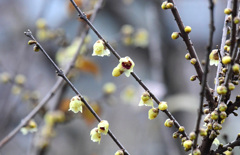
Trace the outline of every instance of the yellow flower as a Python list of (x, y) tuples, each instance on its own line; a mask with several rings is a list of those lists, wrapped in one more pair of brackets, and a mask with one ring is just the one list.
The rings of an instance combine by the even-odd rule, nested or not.
[(108, 133), (109, 125), (108, 121), (104, 120), (102, 120), (98, 125), (98, 132), (101, 133), (105, 134), (106, 135)]
[(71, 100), (71, 101), (69, 105), (69, 112), (70, 110), (73, 111), (74, 113), (78, 113), (80, 111), (82, 114), (82, 107), (84, 104), (81, 100), (79, 96), (74, 96)]
[(98, 131), (98, 128), (93, 128), (90, 133), (91, 139), (93, 142), (97, 142), (100, 143), (101, 139), (101, 135)]
[(129, 77), (131, 73), (132, 71), (133, 73), (133, 68), (135, 65), (135, 64), (130, 57), (126, 56), (126, 57), (120, 59), (119, 62), (118, 66), (114, 68), (113, 73), (112, 71), (112, 75), (116, 77), (119, 76), (123, 73), (125, 73), (126, 76)]
[(210, 61), (210, 65), (214, 65), (217, 66), (219, 62), (218, 49), (214, 49), (214, 51), (213, 49), (209, 56)]
[(148, 92), (144, 92), (142, 96), (141, 95), (141, 99), (139, 105), (140, 106), (145, 106), (143, 105), (148, 106), (154, 107), (153, 106), (153, 102), (152, 98), (151, 98), (149, 93)]
[(159, 112), (159, 109), (157, 108), (153, 108), (149, 110), (148, 113), (148, 119), (152, 120), (152, 119), (156, 118)]
[(102, 56), (100, 57), (106, 56), (110, 56), (110, 52), (106, 47), (103, 41), (101, 40), (97, 40), (93, 46), (93, 52), (92, 56)]
[(29, 132), (32, 133), (37, 131), (37, 125), (35, 121), (34, 120), (30, 120), (26, 126), (21, 128), (20, 130), (24, 136), (25, 135), (29, 133)]

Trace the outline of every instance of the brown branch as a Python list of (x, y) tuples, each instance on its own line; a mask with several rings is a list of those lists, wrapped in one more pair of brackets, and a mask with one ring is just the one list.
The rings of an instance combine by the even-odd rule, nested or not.
[(213, 43), (213, 35), (215, 30), (214, 21), (214, 5), (213, 0), (209, 0), (210, 20), (210, 25), (209, 39), (209, 43), (207, 47), (207, 51), (205, 60), (206, 62), (204, 73), (203, 75), (202, 86), (200, 94), (200, 100), (198, 112), (198, 116), (196, 126), (195, 128), (196, 138), (194, 141), (193, 148), (192, 150), (196, 149), (197, 145), (198, 138), (199, 134), (199, 130), (201, 118), (203, 113), (203, 104), (205, 93), (206, 93), (205, 88), (207, 80), (207, 76), (209, 68), (209, 55), (212, 49)]
[[(95, 33), (98, 37), (98, 38), (102, 40), (106, 46), (115, 56), (118, 60), (122, 57), (113, 49), (113, 48), (102, 36), (92, 24), (86, 17), (86, 16), (79, 8), (74, 1), (75, 0), (70, 0), (79, 14), (79, 17), (86, 22), (89, 26)], [(160, 102), (157, 98), (149, 89), (142, 81), (134, 72), (131, 72), (131, 74), (136, 81), (140, 84), (145, 91), (147, 91), (156, 103), (159, 104)], [(171, 113), (167, 110), (164, 110), (166, 111), (162, 111), (172, 120), (173, 120), (174, 124), (177, 129), (181, 126)], [(185, 131), (182, 133), (188, 140), (188, 137)]]
[[(179, 13), (175, 5), (174, 6), (171, 10), (174, 17), (179, 28), (181, 35), (182, 38), (186, 45), (188, 50), (191, 57), (191, 58), (195, 58), (197, 60), (195, 65), (194, 66), (198, 76), (198, 78), (201, 84), (203, 79), (203, 71), (199, 60), (192, 42), (188, 34), (184, 30), (185, 27), (184, 26)], [(210, 89), (207, 83), (205, 88), (206, 90), (206, 98), (209, 103), (210, 110), (212, 110), (216, 107), (215, 103), (213, 99), (213, 95), (211, 94)], [(175, 4), (173, 0), (168, 0), (168, 2)]]
[(211, 154), (215, 155), (216, 153), (220, 153), (220, 154), (227, 150), (228, 150), (229, 147), (233, 149), (234, 147), (239, 146), (240, 146), (240, 139), (238, 136), (235, 141), (229, 143), (221, 147), (219, 147)]

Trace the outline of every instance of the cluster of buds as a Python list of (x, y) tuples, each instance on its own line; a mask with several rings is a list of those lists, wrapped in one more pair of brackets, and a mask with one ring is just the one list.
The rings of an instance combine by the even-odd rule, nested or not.
[(105, 134), (107, 134), (109, 129), (109, 125), (108, 121), (104, 120), (102, 120), (98, 125), (98, 127), (93, 128), (90, 132), (91, 139), (93, 142), (97, 142), (100, 143), (101, 139), (101, 134), (107, 135)]
[(161, 6), (162, 9), (164, 10), (168, 9), (172, 9), (174, 6), (174, 4), (173, 3), (169, 3), (166, 1), (164, 1)]

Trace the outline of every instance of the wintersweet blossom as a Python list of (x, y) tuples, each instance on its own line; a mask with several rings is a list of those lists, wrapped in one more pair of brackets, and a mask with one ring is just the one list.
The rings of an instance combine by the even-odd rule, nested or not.
[(81, 100), (79, 96), (74, 96), (71, 100), (71, 101), (69, 105), (69, 111), (73, 111), (74, 113), (78, 113), (80, 111), (82, 114), (82, 107), (84, 104)]
[(106, 47), (103, 41), (102, 40), (98, 40), (94, 43), (93, 47), (93, 51), (92, 56), (102, 56), (100, 57), (106, 56), (110, 56), (110, 52)]
[(218, 50), (216, 49), (212, 50), (212, 51), (209, 56), (210, 61), (210, 65), (214, 65), (217, 66), (219, 62)]
[(109, 129), (109, 125), (108, 121), (104, 120), (102, 120), (98, 125), (98, 132), (101, 133), (105, 134), (106, 135), (107, 134)]
[(98, 128), (93, 128), (90, 132), (91, 139), (93, 142), (97, 142), (100, 143), (101, 139), (101, 135), (98, 131)]
[(126, 57), (120, 59), (119, 62), (118, 66), (114, 68), (113, 73), (112, 71), (112, 75), (116, 77), (122, 75), (120, 74), (125, 73), (126, 76), (129, 77), (131, 73), (132, 71), (133, 73), (133, 69), (135, 65), (135, 64), (130, 57), (126, 56)]
[(145, 106), (143, 105), (148, 106), (154, 107), (153, 106), (153, 102), (152, 98), (151, 98), (149, 93), (148, 92), (144, 92), (141, 97), (141, 99), (139, 105), (140, 106)]

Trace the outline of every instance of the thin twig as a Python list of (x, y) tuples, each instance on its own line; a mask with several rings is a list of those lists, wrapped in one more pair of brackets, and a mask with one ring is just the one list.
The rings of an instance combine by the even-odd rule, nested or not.
[(209, 0), (210, 19), (210, 23), (209, 42), (207, 48), (206, 58), (205, 59), (206, 63), (203, 76), (201, 92), (200, 93), (200, 100), (198, 112), (198, 116), (196, 126), (195, 128), (196, 138), (194, 141), (193, 148), (192, 150), (196, 148), (197, 146), (197, 142), (199, 134), (199, 130), (201, 118), (203, 113), (203, 105), (204, 97), (206, 92), (204, 91), (206, 90), (205, 88), (207, 80), (207, 76), (209, 68), (209, 55), (212, 49), (213, 39), (213, 35), (215, 30), (214, 21), (214, 5), (213, 0)]
[[(42, 52), (47, 58), (49, 60), (56, 70), (57, 75), (63, 78), (65, 81), (71, 88), (76, 94), (76, 95), (80, 97), (81, 100), (92, 114), (100, 123), (102, 120), (93, 109), (80, 93), (63, 72), (55, 63), (50, 57), (41, 45), (41, 44), (38, 43), (32, 34), (30, 30), (29, 30), (24, 34), (27, 36), (35, 41), (36, 41), (36, 47), (37, 45)], [(127, 151), (123, 146), (113, 134), (109, 128), (108, 133), (109, 135), (118, 146), (118, 147), (124, 151), (125, 155), (130, 155)]]
[(237, 146), (240, 146), (240, 140), (238, 137), (235, 141), (231, 142), (230, 143), (225, 145), (222, 147), (218, 147), (218, 149), (217, 149), (211, 154), (215, 155), (217, 153), (221, 154), (222, 153), (227, 150), (229, 149), (227, 148), (232, 148), (232, 149)]
[[(2, 147), (15, 136), (22, 127), (26, 125), (28, 121), (34, 117), (39, 111), (39, 110), (43, 108), (43, 107), (55, 94), (58, 89), (59, 91), (59, 89), (64, 82), (64, 80), (60, 78), (57, 81), (52, 88), (47, 94), (33, 110), (23, 119), (22, 120), (19, 125), (12, 130), (9, 134), (0, 141), (0, 148)], [(83, 32), (80, 38), (81, 38), (79, 43), (78, 48), (73, 58), (69, 64), (66, 69), (65, 73), (67, 76), (74, 65), (78, 55), (83, 43), (84, 43), (84, 39), (88, 33), (89, 27), (85, 27), (87, 28), (84, 28)], [(95, 18), (96, 14), (101, 7), (103, 0), (99, 0), (97, 4), (95, 6), (93, 13), (91, 17), (91, 21), (93, 21)]]
[[(224, 48), (227, 36), (228, 27), (227, 26), (227, 22), (226, 22), (228, 18), (228, 15), (225, 15), (224, 23), (223, 26), (223, 30), (221, 42), (220, 53), (222, 58), (224, 55)], [(217, 93), (217, 87), (219, 84), (219, 77), (220, 73), (219, 75), (220, 71), (221, 73), (222, 63), (219, 63), (218, 66), (216, 75), (215, 80), (214, 95), (215, 96), (219, 95)], [(232, 0), (228, 0), (227, 4), (227, 8), (231, 8), (232, 6)], [(219, 96), (218, 99), (219, 101)]]
[[(76, 9), (79, 14), (79, 17), (86, 22), (99, 38), (100, 39), (103, 41), (106, 46), (115, 56), (118, 60), (122, 57), (113, 49), (113, 48), (102, 36), (98, 31), (86, 17), (86, 16), (79, 8), (74, 1), (75, 0), (70, 0)], [(147, 91), (156, 103), (159, 104), (160, 102), (157, 98), (149, 89), (142, 81), (134, 72), (131, 72), (131, 74), (134, 78), (140, 85), (146, 91)], [(171, 113), (167, 110), (164, 110), (166, 111), (162, 111), (172, 120), (173, 120), (175, 127), (178, 128), (181, 126)], [(188, 137), (185, 131), (182, 133), (188, 140)]]
[(230, 52), (230, 56), (232, 56), (234, 48), (234, 47), (236, 40), (236, 34), (237, 36), (236, 29), (236, 24), (234, 22), (234, 16), (235, 18), (238, 14), (238, 0), (233, 0), (233, 4), (232, 15), (231, 27), (232, 25), (231, 30), (231, 39)]
[[(194, 66), (198, 76), (200, 83), (202, 83), (202, 81), (203, 71), (199, 60), (194, 47), (192, 42), (188, 34), (184, 30), (185, 27), (184, 26), (179, 13), (173, 0), (169, 0), (167, 1), (174, 4), (174, 6), (171, 10), (174, 17), (181, 33), (181, 36), (186, 45), (188, 50), (191, 57), (196, 59), (196, 64)], [(214, 109), (216, 105), (213, 103), (215, 103), (213, 99), (213, 95), (211, 94), (210, 89), (207, 83), (205, 88), (206, 90), (206, 98), (209, 103), (209, 105), (210, 109)]]

